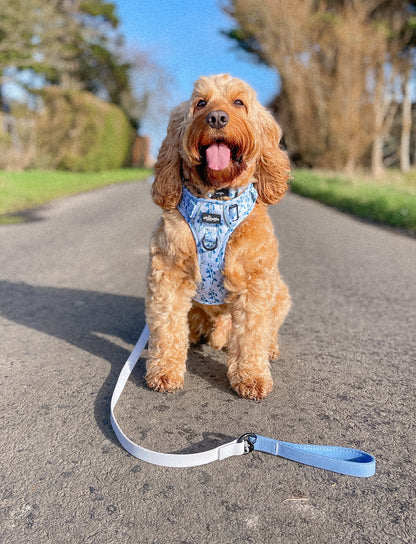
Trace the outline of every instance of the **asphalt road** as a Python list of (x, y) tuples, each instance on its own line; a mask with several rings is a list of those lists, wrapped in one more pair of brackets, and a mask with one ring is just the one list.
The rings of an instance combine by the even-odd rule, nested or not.
[(416, 529), (415, 482), (416, 240), (355, 219), (292, 194), (271, 210), (280, 243), (281, 269), (293, 295), (293, 308), (281, 332), (281, 359), (273, 364), (274, 392), (260, 404), (238, 398), (227, 385), (224, 354), (205, 348), (190, 352), (184, 391), (167, 396), (145, 388), (142, 368), (136, 370), (117, 407), (117, 418), (130, 437), (144, 446), (165, 451), (197, 451), (252, 431), (281, 440), (350, 446), (370, 451), (377, 457), (377, 475), (368, 479), (350, 478), (256, 452), (194, 469), (159, 468), (136, 460), (120, 448), (109, 423), (109, 402), (116, 378), (144, 323), (143, 304), (148, 241), (159, 212), (150, 200), (148, 183), (117, 185), (54, 203), (37, 213), (37, 221), (0, 228), (1, 453), (2, 472), (1, 541), (8, 544), (79, 543), (231, 544), (236, 543), (414, 543)]

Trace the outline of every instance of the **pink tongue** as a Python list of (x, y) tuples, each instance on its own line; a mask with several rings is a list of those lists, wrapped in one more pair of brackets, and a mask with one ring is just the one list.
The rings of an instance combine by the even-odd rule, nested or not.
[(228, 165), (230, 161), (230, 149), (224, 144), (219, 143), (214, 143), (206, 149), (206, 157), (207, 163), (209, 168), (213, 170), (221, 170), (225, 169)]

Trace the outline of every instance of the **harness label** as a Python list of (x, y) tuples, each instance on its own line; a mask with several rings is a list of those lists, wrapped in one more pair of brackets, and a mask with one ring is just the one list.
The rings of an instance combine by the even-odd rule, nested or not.
[(202, 212), (201, 217), (202, 222), (210, 224), (214, 224), (216, 225), (221, 223), (221, 216), (220, 214), (208, 213), (203, 213)]
[(213, 198), (217, 198), (216, 199), (224, 197), (229, 197), (230, 195), (230, 189), (226, 188), (224, 188), (216, 190), (213, 196)]

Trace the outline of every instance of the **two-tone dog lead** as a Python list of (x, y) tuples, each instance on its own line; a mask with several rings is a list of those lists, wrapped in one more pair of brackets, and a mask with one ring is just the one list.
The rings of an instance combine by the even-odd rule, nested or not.
[(115, 433), (122, 446), (134, 457), (152, 464), (169, 467), (190, 467), (202, 465), (229, 457), (247, 454), (253, 451), (263, 452), (315, 467), (347, 475), (361, 477), (368, 477), (374, 475), (376, 462), (374, 457), (368, 453), (356, 449), (341, 447), (290, 443), (262, 436), (255, 433), (246, 433), (232, 441), (210, 450), (192, 454), (179, 454), (163, 453), (147, 449), (135, 443), (127, 437), (120, 427), (114, 415), (114, 410), (124, 388), (148, 340), (149, 334), (148, 326), (146, 324), (133, 350), (122, 369), (118, 378), (111, 400), (111, 422)]

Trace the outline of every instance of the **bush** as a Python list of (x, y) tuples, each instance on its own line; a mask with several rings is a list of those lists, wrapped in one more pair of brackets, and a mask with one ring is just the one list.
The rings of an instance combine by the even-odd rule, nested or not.
[(44, 107), (36, 122), (35, 129), (37, 153), (31, 167), (49, 169), (58, 169), (74, 171), (98, 171), (118, 168), (126, 164), (130, 157), (131, 148), (134, 136), (134, 132), (127, 118), (119, 107), (102, 101), (90, 93), (63, 90), (57, 87), (49, 87), (40, 92)]

